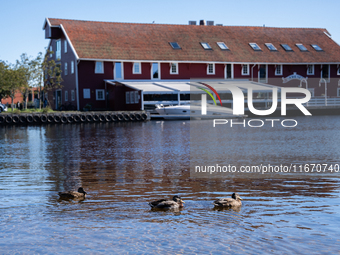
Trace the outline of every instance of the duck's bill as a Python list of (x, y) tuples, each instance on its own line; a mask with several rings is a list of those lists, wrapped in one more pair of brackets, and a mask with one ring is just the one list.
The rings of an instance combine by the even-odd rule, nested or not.
[(244, 200), (240, 197), (239, 198), (240, 200)]
[(182, 200), (181, 201), (182, 203), (186, 203)]

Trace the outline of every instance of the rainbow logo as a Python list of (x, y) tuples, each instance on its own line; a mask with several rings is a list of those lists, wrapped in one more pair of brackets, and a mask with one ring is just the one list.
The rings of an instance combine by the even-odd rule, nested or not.
[[(219, 95), (215, 89), (211, 86), (207, 84), (201, 82), (199, 83), (205, 86), (210, 89), (210, 90), (214, 92), (214, 93), (217, 97), (219, 100), (221, 106), (222, 106), (222, 102)], [(216, 101), (214, 97), (208, 90), (204, 88), (199, 88), (204, 91), (211, 97), (214, 102), (215, 105), (217, 105)]]

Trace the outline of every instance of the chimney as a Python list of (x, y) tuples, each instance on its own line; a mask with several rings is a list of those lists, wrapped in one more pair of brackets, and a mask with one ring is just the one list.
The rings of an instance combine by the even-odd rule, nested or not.
[(200, 25), (205, 26), (206, 25), (206, 21), (204, 20), (200, 20)]
[(214, 21), (207, 21), (207, 25), (210, 26), (214, 26)]
[(216, 24), (216, 26), (223, 26), (223, 24)]
[(189, 25), (196, 25), (196, 21), (189, 21)]

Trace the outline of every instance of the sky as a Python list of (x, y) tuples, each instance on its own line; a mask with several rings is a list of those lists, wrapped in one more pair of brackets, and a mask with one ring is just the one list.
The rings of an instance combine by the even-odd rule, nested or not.
[(212, 20), (217, 24), (238, 26), (295, 27), (326, 28), (331, 35), (333, 40), (340, 44), (340, 24), (339, 20), (340, 0), (286, 0), (282, 1), (276, 0), (209, 0), (173, 0), (169, 1), (159, 0), (129, 0), (124, 1), (112, 0), (81, 0), (61, 0), (55, 1), (27, 0), (0, 0), (0, 60), (13, 64), (18, 59), (22, 53), (26, 53), (30, 56), (35, 57), (41, 52), (45, 51), (49, 41), (44, 38), (43, 24), (46, 17), (53, 18), (116, 22), (173, 24), (188, 24), (188, 20)]

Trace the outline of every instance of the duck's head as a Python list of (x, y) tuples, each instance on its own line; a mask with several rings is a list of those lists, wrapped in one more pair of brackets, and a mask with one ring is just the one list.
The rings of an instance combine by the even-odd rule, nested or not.
[(173, 197), (173, 199), (174, 201), (179, 204), (180, 207), (183, 207), (183, 204), (186, 203), (182, 200), (180, 196), (176, 195)]
[(78, 190), (79, 193), (87, 194), (82, 187), (79, 187)]
[(233, 199), (238, 200), (243, 200), (239, 195), (238, 193), (233, 193), (232, 196)]

